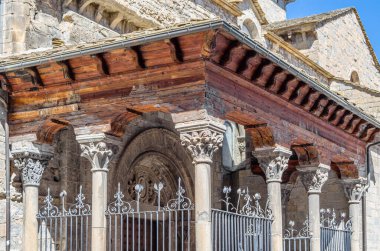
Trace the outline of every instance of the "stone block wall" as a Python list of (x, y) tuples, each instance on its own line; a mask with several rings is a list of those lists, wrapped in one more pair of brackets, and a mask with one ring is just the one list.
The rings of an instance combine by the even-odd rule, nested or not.
[(332, 20), (320, 23), (316, 30), (319, 42), (319, 58), (317, 62), (320, 66), (326, 69), (334, 75), (344, 79), (349, 80), (352, 72), (357, 71), (359, 75), (360, 85), (377, 90), (379, 89), (380, 77), (379, 71), (375, 66), (372, 55), (371, 55), (367, 45), (362, 31), (355, 14), (353, 10), (342, 16), (339, 16)]

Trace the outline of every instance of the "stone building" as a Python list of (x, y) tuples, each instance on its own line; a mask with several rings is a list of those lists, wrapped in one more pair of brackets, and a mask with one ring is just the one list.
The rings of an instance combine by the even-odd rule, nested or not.
[(380, 66), (356, 10), (351, 8), (293, 20), (286, 20), (286, 6), (295, 0), (44, 0), (5, 1), (0, 2), (1, 29), (0, 42), (1, 123), (0, 180), (0, 250), (274, 250), (374, 250), (380, 245), (377, 235), (380, 222), (380, 148), (374, 144), (380, 140)]

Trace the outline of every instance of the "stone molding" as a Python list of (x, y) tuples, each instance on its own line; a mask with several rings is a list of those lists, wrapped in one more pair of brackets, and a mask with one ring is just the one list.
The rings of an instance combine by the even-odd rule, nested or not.
[(278, 146), (277, 147), (271, 148), (259, 149), (254, 151), (253, 154), (257, 159), (259, 163), (260, 167), (263, 171), (265, 173), (267, 182), (282, 182), (282, 175), (288, 167), (288, 163), (289, 159), (292, 154), (290, 150), (284, 147)]
[(369, 185), (366, 178), (360, 177), (359, 179), (347, 180), (343, 180), (344, 191), (349, 201), (349, 203), (360, 203), (364, 193), (366, 192), (369, 186)]
[(322, 186), (323, 186), (328, 179), (328, 173), (329, 169), (326, 165), (320, 164), (318, 168), (317, 168), (313, 171), (300, 171), (301, 181), (308, 192), (309, 193), (321, 193)]
[(39, 186), (43, 174), (48, 165), (49, 160), (53, 157), (53, 151), (51, 147), (46, 147), (29, 142), (26, 147), (24, 147), (17, 149), (12, 149), (12, 152), (11, 152), (14, 165), (21, 173), (22, 182), (24, 187), (27, 186)]
[(205, 121), (194, 121), (190, 123), (176, 125), (176, 129), (180, 132), (180, 137), (181, 143), (191, 155), (193, 158), (193, 163), (212, 163), (213, 154), (222, 146), (225, 129), (225, 126), (216, 122), (212, 121)]

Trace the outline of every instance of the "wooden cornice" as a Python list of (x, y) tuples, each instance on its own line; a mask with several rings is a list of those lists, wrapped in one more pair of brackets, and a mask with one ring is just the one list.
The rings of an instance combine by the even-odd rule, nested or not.
[(268, 92), (289, 102), (327, 123), (328, 123), (363, 141), (367, 142), (371, 141), (379, 129), (360, 118), (320, 92), (279, 66), (274, 62), (269, 61), (265, 56), (258, 53), (251, 49), (240, 50), (242, 44), (228, 34), (216, 33), (212, 45), (209, 51), (207, 59), (213, 63), (222, 67), (240, 76), (253, 84), (262, 88)]

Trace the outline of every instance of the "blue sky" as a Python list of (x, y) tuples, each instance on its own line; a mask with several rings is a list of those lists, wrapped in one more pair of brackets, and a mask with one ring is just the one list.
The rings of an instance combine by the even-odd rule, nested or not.
[(377, 55), (378, 59), (380, 59), (380, 0), (296, 0), (296, 2), (292, 3), (287, 6), (288, 19), (308, 16), (309, 15), (317, 14), (337, 9), (348, 7), (355, 7), (358, 11), (372, 45)]

